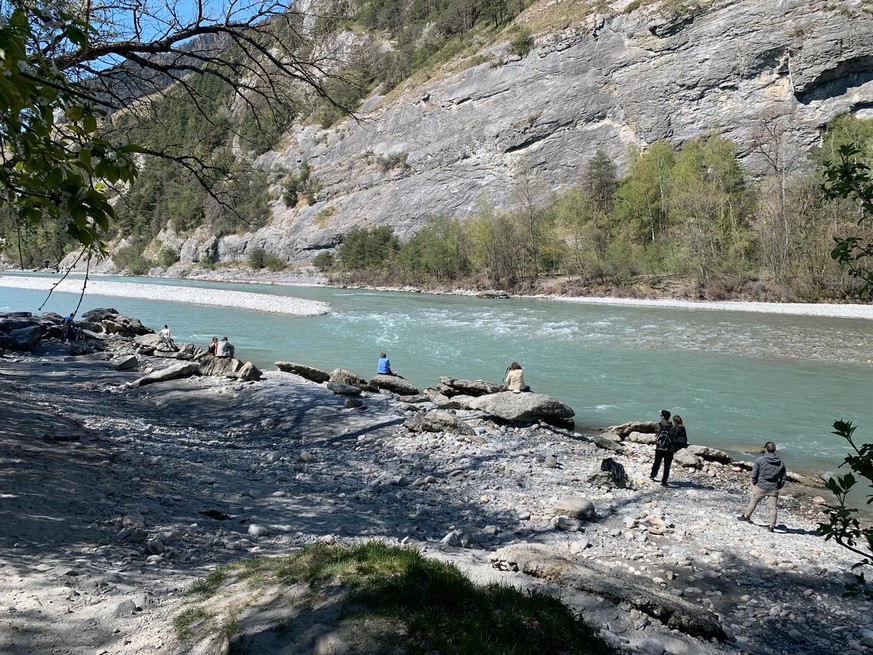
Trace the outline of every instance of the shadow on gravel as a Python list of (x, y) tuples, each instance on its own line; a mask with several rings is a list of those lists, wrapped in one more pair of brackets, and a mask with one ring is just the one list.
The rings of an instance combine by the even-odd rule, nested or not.
[[(281, 552), (328, 536), (351, 537), (385, 536), (435, 544), (454, 528), (499, 528), (481, 547), (490, 550), (520, 539), (537, 541), (538, 532), (525, 528), (513, 510), (494, 511), (485, 498), (493, 492), (490, 471), (508, 456), (504, 453), (445, 459), (445, 447), (411, 453), (397, 446), (396, 428), (406, 417), (379, 394), (363, 396), (368, 409), (344, 409), (344, 399), (323, 387), (283, 378), (256, 385), (232, 382), (221, 386), (195, 379), (152, 385), (120, 394), (105, 389), (137, 376), (113, 372), (105, 362), (0, 363), (0, 565), (7, 580), (41, 570), (47, 585), (68, 586), (82, 568), (104, 571), (121, 557), (155, 577), (168, 570), (196, 573), (245, 556), (254, 544), (264, 553)], [(710, 564), (713, 576), (672, 565), (679, 578), (671, 587), (712, 603), (714, 610), (734, 617), (737, 605), (749, 605), (747, 633), (774, 653), (826, 653), (821, 640), (831, 634), (835, 620), (820, 607), (843, 611), (856, 607), (839, 598), (842, 586), (832, 571), (813, 576), (785, 566), (767, 565), (764, 546), (740, 553), (724, 545), (721, 560)], [(122, 516), (142, 511), (149, 534), (176, 534), (169, 545), (177, 554), (151, 569), (145, 564), (147, 546), (120, 538)], [(597, 517), (592, 527), (648, 499), (669, 502), (670, 489), (641, 487), (634, 496), (611, 503), (609, 512)], [(437, 478), (436, 484), (403, 478), (409, 462)], [(680, 480), (671, 482), (676, 491), (713, 490), (715, 486)], [(510, 482), (524, 490), (537, 481), (522, 467)], [(269, 538), (260, 542), (248, 533), (253, 522), (269, 527)], [(45, 616), (27, 617), (28, 630), (49, 631)], [(653, 573), (629, 577), (629, 584), (653, 586)], [(781, 532), (807, 539), (815, 532), (787, 527)], [(63, 432), (79, 439), (60, 443), (43, 437)], [(579, 493), (591, 493), (587, 485), (579, 480)], [(762, 606), (769, 608), (764, 618), (754, 613)], [(786, 624), (801, 626), (795, 635)]]

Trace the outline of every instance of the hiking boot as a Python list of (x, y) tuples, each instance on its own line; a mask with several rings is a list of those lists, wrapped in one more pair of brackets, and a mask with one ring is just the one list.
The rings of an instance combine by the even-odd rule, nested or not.
[(774, 532), (774, 526), (768, 526), (767, 528), (768, 532)]
[(751, 519), (743, 514), (740, 515), (736, 518), (740, 521), (751, 523)]
[(670, 486), (667, 481), (663, 481), (659, 484), (664, 487), (668, 487)]

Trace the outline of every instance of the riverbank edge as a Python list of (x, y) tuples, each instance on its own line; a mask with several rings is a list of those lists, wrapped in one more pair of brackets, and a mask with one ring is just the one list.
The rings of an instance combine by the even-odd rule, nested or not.
[[(498, 289), (487, 290), (464, 288), (425, 288), (414, 285), (388, 286), (331, 281), (328, 276), (311, 271), (290, 273), (255, 271), (244, 269), (223, 268), (211, 271), (207, 270), (185, 271), (185, 275), (169, 274), (137, 276), (99, 273), (88, 275), (94, 279), (154, 279), (227, 284), (303, 287), (316, 287), (390, 293), (428, 294), (439, 296), (481, 297), (492, 299), (520, 299), (604, 305), (650, 307), (664, 307), (713, 311), (729, 311), (852, 319), (873, 320), (873, 299), (870, 303), (852, 302), (782, 302), (741, 299), (709, 300), (694, 300), (678, 295), (665, 294), (661, 291), (649, 290), (655, 297), (642, 294), (635, 288), (626, 288), (627, 295), (570, 295), (554, 293), (514, 294)], [(41, 277), (40, 272), (0, 270), (0, 278), (9, 273), (18, 276)], [(621, 288), (612, 288), (610, 292), (622, 292)]]

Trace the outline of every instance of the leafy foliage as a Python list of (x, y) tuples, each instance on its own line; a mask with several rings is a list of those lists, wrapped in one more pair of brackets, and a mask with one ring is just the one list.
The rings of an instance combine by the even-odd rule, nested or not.
[[(858, 517), (858, 510), (849, 505), (849, 495), (865, 479), (867, 493), (873, 480), (873, 444), (868, 443), (857, 445), (854, 440), (855, 427), (851, 422), (838, 420), (833, 423), (834, 429), (832, 433), (846, 440), (852, 451), (845, 458), (841, 466), (847, 466), (852, 471), (843, 475), (830, 477), (826, 482), (826, 486), (835, 496), (836, 502), (828, 507), (828, 522), (819, 524), (819, 531), (828, 540), (832, 539), (842, 546), (863, 558), (854, 565), (853, 569), (873, 565), (873, 527), (868, 526), (862, 527)], [(847, 585), (846, 592), (850, 595), (865, 595), (873, 600), (873, 590), (866, 586), (864, 572), (856, 573), (856, 583)], [(873, 503), (873, 494), (869, 494), (866, 501), (868, 505)]]
[[(856, 203), (857, 221), (859, 227), (873, 212), (873, 181), (870, 174), (870, 166), (860, 159), (861, 149), (853, 143), (839, 145), (839, 162), (825, 162), (825, 190), (828, 198), (854, 198)], [(867, 257), (873, 257), (873, 238), (868, 232), (867, 236), (855, 235), (836, 239), (836, 245), (832, 251), (832, 257), (853, 276), (861, 280), (863, 286), (861, 292), (866, 295), (873, 295), (873, 267), (868, 262)]]
[(115, 212), (105, 196), (106, 184), (130, 183), (137, 174), (132, 155), (139, 150), (133, 145), (112, 143), (97, 132), (103, 113), (93, 98), (70, 82), (58, 69), (44, 40), (45, 31), (52, 34), (54, 48), (87, 48), (93, 30), (89, 24), (64, 10), (61, 5), (14, 9), (0, 25), (0, 138), (0, 203), (11, 210), (16, 226), (34, 227), (46, 222), (58, 222), (69, 237), (86, 248), (99, 250)]
[(369, 270), (380, 269), (393, 259), (399, 249), (399, 243), (391, 227), (383, 226), (372, 230), (368, 230), (358, 227), (347, 233), (337, 252), (339, 260), (344, 269), (359, 270)]
[[(858, 446), (854, 439), (855, 426), (849, 421), (838, 420), (833, 423), (833, 433), (846, 441), (851, 449), (841, 466), (847, 465), (851, 472), (841, 476), (833, 476), (825, 482), (837, 501), (829, 507), (828, 522), (819, 525), (820, 532), (862, 558), (852, 568), (856, 569), (873, 564), (873, 526), (861, 526), (856, 508), (849, 506), (849, 493), (866, 479), (867, 505), (873, 504), (873, 493), (870, 493), (873, 482), (873, 444), (865, 443)], [(838, 163), (826, 161), (824, 190), (829, 197), (848, 198), (856, 203), (858, 214), (857, 224), (860, 228), (873, 212), (873, 183), (869, 175), (870, 167), (854, 158), (861, 153), (862, 148), (853, 143), (842, 143), (837, 147), (841, 157)], [(873, 267), (862, 260), (873, 253), (873, 242), (869, 241), (863, 246), (859, 236), (836, 238), (837, 246), (832, 252), (832, 257), (849, 270), (853, 276), (861, 278), (864, 284), (859, 292), (870, 295), (873, 281)], [(867, 588), (863, 571), (856, 575), (856, 583), (847, 585), (846, 592), (851, 595), (863, 594), (873, 599), (873, 589)]]
[(535, 47), (535, 40), (529, 27), (523, 25), (514, 27), (509, 49), (512, 54), (522, 57), (526, 56)]
[[(68, 241), (91, 251), (103, 249), (103, 241), (115, 233), (148, 240), (169, 224), (178, 231), (188, 231), (210, 221), (221, 230), (264, 224), (265, 184), (252, 188), (249, 156), (268, 150), (298, 113), (307, 92), (329, 101), (334, 75), (327, 70), (303, 25), (303, 14), (283, 3), (259, 2), (228, 6), (221, 12), (210, 11), (205, 0), (193, 0), (182, 8), (159, 0), (121, 0), (111, 5), (80, 5), (37, 0), (0, 9), (0, 141), (0, 204), (11, 210), (0, 221), (3, 239), (14, 237), (21, 262), (33, 260), (22, 242), (33, 241), (35, 251), (51, 246), (53, 258), (58, 231), (43, 226), (59, 224)], [(135, 180), (140, 167), (145, 173), (138, 184)]]

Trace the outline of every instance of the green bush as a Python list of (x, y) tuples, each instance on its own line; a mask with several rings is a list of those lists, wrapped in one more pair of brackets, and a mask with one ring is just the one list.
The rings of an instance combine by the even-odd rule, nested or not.
[(179, 261), (179, 253), (177, 250), (164, 246), (159, 252), (157, 258), (157, 262), (162, 268), (167, 268)]
[(256, 248), (250, 252), (248, 258), (248, 263), (251, 268), (259, 270), (266, 266), (266, 251), (262, 248)]
[(325, 273), (333, 269), (335, 265), (335, 258), (332, 252), (325, 251), (318, 254), (313, 260), (313, 264), (320, 272)]
[(199, 263), (202, 267), (208, 270), (214, 270), (215, 266), (215, 262), (213, 260), (209, 255), (204, 253), (200, 258)]
[(382, 269), (394, 258), (400, 247), (399, 242), (390, 226), (382, 226), (369, 231), (359, 227), (351, 230), (345, 237), (337, 252), (343, 267), (348, 270), (371, 270)]
[(141, 244), (133, 244), (117, 251), (113, 256), (113, 261), (119, 271), (125, 271), (132, 275), (145, 275), (151, 267), (156, 264), (143, 256)]
[(264, 267), (273, 272), (283, 271), (287, 266), (287, 262), (277, 255), (273, 253), (267, 253), (264, 258)]
[(296, 173), (289, 174), (286, 179), (282, 196), (283, 202), (287, 208), (292, 208), (296, 206), (302, 194), (310, 206), (316, 202), (320, 186), (317, 179), (311, 175), (312, 171), (311, 167), (304, 162)]
[(535, 46), (535, 40), (529, 27), (521, 25), (513, 27), (513, 35), (510, 42), (509, 51), (514, 55), (522, 57), (526, 56)]

